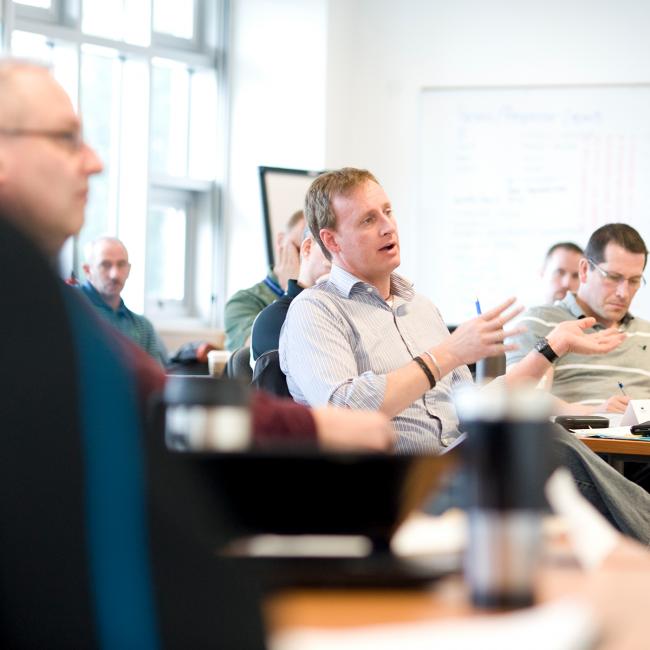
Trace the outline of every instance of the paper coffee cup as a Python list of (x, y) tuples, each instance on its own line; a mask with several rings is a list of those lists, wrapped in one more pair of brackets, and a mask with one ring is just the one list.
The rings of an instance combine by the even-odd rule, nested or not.
[(221, 377), (225, 367), (232, 352), (225, 350), (211, 350), (208, 354), (208, 366), (210, 375), (216, 377)]

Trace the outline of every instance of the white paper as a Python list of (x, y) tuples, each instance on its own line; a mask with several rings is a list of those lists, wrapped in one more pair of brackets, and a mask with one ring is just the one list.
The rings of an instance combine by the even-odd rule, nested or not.
[(632, 400), (629, 402), (623, 417), (620, 422), (621, 426), (627, 425), (628, 426), (641, 423), (650, 420), (650, 400), (646, 399), (641, 400)]
[(581, 437), (590, 437), (594, 436), (599, 437), (615, 438), (618, 439), (623, 438), (638, 439), (638, 436), (633, 435), (630, 430), (630, 426), (618, 426), (620, 427), (615, 427), (595, 429), (581, 429), (573, 430), (571, 431)]

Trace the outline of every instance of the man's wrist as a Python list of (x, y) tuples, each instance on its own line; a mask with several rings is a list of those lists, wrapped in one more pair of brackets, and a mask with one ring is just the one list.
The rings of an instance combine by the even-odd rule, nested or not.
[(559, 356), (555, 350), (552, 346), (547, 338), (542, 337), (538, 339), (537, 343), (535, 345), (534, 349), (551, 363), (555, 362), (559, 357)]
[(545, 337), (557, 357), (561, 357), (565, 355), (569, 350), (569, 344), (562, 332), (552, 331)]

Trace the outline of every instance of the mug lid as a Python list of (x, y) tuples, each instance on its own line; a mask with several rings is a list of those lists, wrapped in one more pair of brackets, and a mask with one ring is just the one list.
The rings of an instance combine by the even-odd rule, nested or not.
[(167, 377), (167, 381), (164, 389), (163, 400), (167, 405), (182, 405), (227, 406), (249, 406), (251, 391), (250, 385), (233, 379), (225, 378), (217, 378), (209, 376), (182, 376), (172, 375)]

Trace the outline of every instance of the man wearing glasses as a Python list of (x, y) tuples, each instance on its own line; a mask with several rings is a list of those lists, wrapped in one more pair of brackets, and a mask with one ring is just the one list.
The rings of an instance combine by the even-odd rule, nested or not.
[[(628, 335), (622, 344), (606, 354), (586, 355), (570, 353), (553, 360), (553, 394), (567, 401), (588, 404), (599, 404), (618, 392), (619, 396), (608, 400), (608, 410), (624, 412), (629, 398), (650, 398), (648, 379), (650, 372), (650, 322), (633, 316), (628, 310), (636, 292), (645, 285), (644, 271), (648, 253), (645, 243), (637, 231), (627, 224), (615, 223), (602, 226), (592, 234), (579, 265), (579, 285), (576, 293), (568, 292), (564, 299), (551, 306), (541, 306), (530, 309), (520, 319), (529, 330), (513, 338), (520, 348), (507, 352), (507, 363), (510, 368), (532, 349), (560, 322), (591, 317), (597, 320), (591, 331), (598, 331), (614, 327)], [(624, 396), (619, 389), (619, 382), (624, 384)]]

